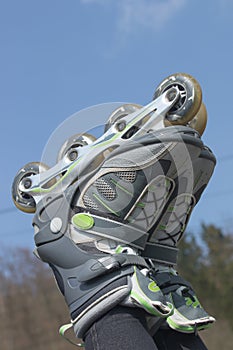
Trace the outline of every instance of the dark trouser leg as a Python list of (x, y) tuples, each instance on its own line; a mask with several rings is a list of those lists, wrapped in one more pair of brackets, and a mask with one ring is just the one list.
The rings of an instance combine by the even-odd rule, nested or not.
[(152, 338), (148, 333), (145, 320), (145, 311), (136, 308), (116, 307), (115, 308), (93, 324), (87, 333), (85, 339), (85, 350), (148, 350), (208, 350), (198, 335), (192, 334), (187, 334), (175, 331), (169, 328), (160, 328)]
[(87, 333), (85, 339), (85, 350), (143, 350), (158, 350), (152, 338), (146, 330), (145, 321), (145, 311), (136, 308), (116, 307), (99, 320), (93, 324)]
[(160, 329), (155, 335), (154, 337), (153, 337), (157, 346), (159, 350), (207, 350), (207, 348), (202, 341), (199, 336), (192, 333), (191, 334), (187, 334), (175, 331), (171, 329)]

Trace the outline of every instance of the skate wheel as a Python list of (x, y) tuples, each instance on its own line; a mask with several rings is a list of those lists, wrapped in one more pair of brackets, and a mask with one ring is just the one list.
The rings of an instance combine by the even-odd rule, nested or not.
[[(36, 210), (36, 204), (34, 199), (31, 195), (20, 190), (19, 187), (20, 183), (25, 179), (32, 175), (36, 175), (44, 171), (48, 170), (48, 166), (42, 163), (38, 162), (32, 162), (27, 164), (22, 168), (21, 168), (15, 177), (12, 186), (12, 195), (13, 201), (16, 207), (22, 211), (28, 213), (34, 213)], [(28, 186), (30, 185), (30, 181), (28, 178)]]
[(200, 86), (198, 82), (190, 75), (182, 73), (178, 73), (171, 75), (161, 82), (155, 91), (153, 98), (154, 100), (158, 97), (163, 93), (172, 87), (178, 89), (180, 96), (178, 100), (175, 104), (167, 114), (164, 122), (166, 126), (167, 125), (186, 125), (197, 113), (201, 105), (202, 99), (202, 91)]
[[(108, 119), (106, 124), (105, 127), (105, 132), (114, 124), (119, 120), (124, 117), (130, 114), (135, 112), (141, 108), (143, 107), (141, 105), (133, 104), (125, 104), (115, 109), (117, 110), (114, 110)], [(119, 123), (119, 128), (121, 127)], [(121, 131), (120, 129), (119, 131)]]
[(68, 156), (71, 161), (73, 161), (78, 157), (78, 153), (76, 149), (76, 148), (80, 147), (93, 143), (96, 139), (95, 137), (89, 134), (85, 133), (81, 134), (76, 134), (70, 137), (62, 146), (58, 154), (57, 158), (57, 162), (59, 161), (66, 156)]
[(198, 131), (200, 135), (202, 135), (206, 127), (207, 121), (207, 111), (205, 106), (203, 102), (197, 114), (196, 115), (187, 125), (191, 127), (197, 131)]

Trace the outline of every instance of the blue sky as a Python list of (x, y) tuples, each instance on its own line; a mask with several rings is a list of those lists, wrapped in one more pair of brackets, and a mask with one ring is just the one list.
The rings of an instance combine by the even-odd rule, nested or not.
[[(231, 183), (233, 168), (233, 120), (232, 116), (233, 90), (232, 86), (233, 76), (233, 48), (232, 44), (233, 30), (233, 2), (229, 0), (196, 1), (188, 0), (49, 0), (34, 1), (30, 0), (1, 0), (0, 5), (0, 96), (1, 136), (0, 215), (1, 224), (0, 239), (2, 245), (33, 247), (33, 233), (31, 227), (32, 216), (18, 211), (13, 206), (11, 199), (11, 183), (18, 169), (27, 162), (40, 160), (45, 145), (51, 134), (67, 117), (84, 108), (101, 103), (123, 101), (145, 104), (151, 101), (154, 89), (162, 79), (174, 72), (186, 72), (197, 78), (203, 88), (203, 99), (207, 107), (209, 118), (208, 125), (203, 138), (206, 144), (213, 149), (219, 161), (209, 186), (195, 210), (189, 225), (190, 229), (198, 231), (201, 222), (214, 223), (229, 232), (233, 222), (232, 202), (233, 190)], [(80, 128), (85, 131), (85, 121), (81, 122)]]

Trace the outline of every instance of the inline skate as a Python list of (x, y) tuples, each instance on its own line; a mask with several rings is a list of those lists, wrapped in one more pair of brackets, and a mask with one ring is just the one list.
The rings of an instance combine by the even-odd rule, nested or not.
[(210, 149), (203, 144), (201, 137), (205, 129), (207, 120), (207, 112), (202, 100), (202, 92), (199, 84), (191, 75), (179, 73), (171, 75), (160, 83), (155, 91), (152, 102), (144, 106), (133, 104), (124, 104), (112, 112), (105, 125), (104, 133), (96, 139), (92, 134), (75, 134), (66, 140), (58, 152), (56, 164), (50, 168), (42, 163), (36, 162), (28, 163), (17, 173), (12, 186), (12, 197), (17, 208), (28, 213), (35, 213), (33, 224), (35, 233), (36, 255), (49, 264), (53, 271), (59, 288), (63, 294), (69, 307), (73, 326), (78, 337), (83, 337), (86, 331), (95, 320), (117, 304), (142, 307), (151, 315), (166, 319), (170, 327), (182, 332), (192, 332), (205, 328), (215, 321), (206, 313), (197, 299), (190, 284), (179, 276), (175, 270), (178, 250), (177, 245), (185, 230), (193, 208), (199, 200), (212, 175), (216, 161)]

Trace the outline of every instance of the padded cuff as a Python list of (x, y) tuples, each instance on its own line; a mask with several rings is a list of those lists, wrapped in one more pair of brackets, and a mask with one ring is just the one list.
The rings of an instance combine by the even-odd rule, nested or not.
[(74, 328), (75, 335), (79, 338), (83, 338), (90, 327), (96, 321), (106, 313), (124, 300), (129, 294), (132, 286), (128, 283), (128, 284), (117, 287), (115, 289), (111, 290), (97, 299), (92, 303), (88, 307), (82, 311), (76, 319), (72, 321)]

